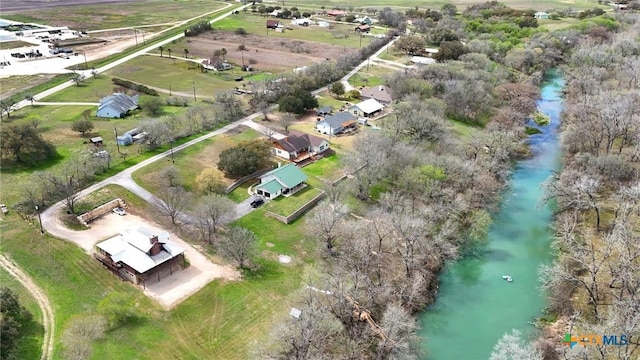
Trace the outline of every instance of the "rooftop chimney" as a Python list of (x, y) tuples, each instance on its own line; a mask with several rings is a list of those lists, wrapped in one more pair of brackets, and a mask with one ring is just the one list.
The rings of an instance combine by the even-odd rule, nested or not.
[(150, 249), (148, 254), (151, 256), (153, 256), (157, 255), (161, 252), (162, 248), (162, 244), (158, 241), (158, 239), (157, 235), (155, 235), (150, 238), (150, 241), (152, 245), (151, 249)]

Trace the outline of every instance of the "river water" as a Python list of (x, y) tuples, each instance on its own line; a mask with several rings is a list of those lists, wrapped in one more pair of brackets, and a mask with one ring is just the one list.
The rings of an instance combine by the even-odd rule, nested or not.
[[(541, 99), (538, 103), (538, 110), (550, 116), (550, 124), (539, 129), (543, 132), (529, 137), (532, 156), (517, 163), (510, 183), (499, 212), (494, 215), (494, 222), (489, 232), (489, 242), (484, 255), (472, 258), (463, 259), (447, 267), (440, 277), (441, 282), (437, 301), (419, 316), (422, 328), (420, 334), (429, 360), (488, 360), (493, 347), (503, 334), (517, 328), (526, 334), (534, 328), (529, 323), (541, 315), (541, 311), (545, 306), (544, 295), (538, 290), (537, 269), (540, 264), (549, 262), (552, 258), (550, 252), (552, 214), (550, 210), (541, 203), (543, 192), (540, 186), (559, 165), (560, 155), (558, 132), (562, 107), (561, 92), (564, 86), (563, 79), (554, 73), (549, 73), (541, 87)], [(501, 278), (508, 274), (514, 280), (510, 283)]]

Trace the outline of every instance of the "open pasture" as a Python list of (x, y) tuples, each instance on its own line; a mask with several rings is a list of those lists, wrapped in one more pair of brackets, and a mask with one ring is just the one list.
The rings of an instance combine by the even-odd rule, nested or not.
[[(84, 5), (47, 7), (21, 11), (17, 13), (4, 13), (3, 17), (12, 20), (24, 22), (32, 22), (54, 26), (68, 26), (69, 28), (87, 31), (91, 30), (126, 27), (167, 23), (185, 20), (221, 8), (224, 3), (199, 0), (141, 0), (143, 1), (122, 2), (115, 4), (93, 4), (87, 0)], [(5, 11), (11, 11), (7, 7)]]

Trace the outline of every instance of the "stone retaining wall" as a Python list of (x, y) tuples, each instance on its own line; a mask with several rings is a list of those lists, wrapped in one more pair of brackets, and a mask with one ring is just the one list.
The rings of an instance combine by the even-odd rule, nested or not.
[(284, 216), (268, 211), (265, 212), (265, 216), (274, 218), (286, 224), (288, 224), (295, 220), (318, 203), (325, 195), (324, 191), (319, 194), (303, 205), (291, 214), (287, 216)]
[(92, 210), (78, 216), (77, 217), (78, 221), (85, 226), (89, 228), (90, 226), (87, 224), (95, 219), (100, 217), (118, 207), (126, 208), (126, 204), (123, 200), (118, 198), (99, 206)]

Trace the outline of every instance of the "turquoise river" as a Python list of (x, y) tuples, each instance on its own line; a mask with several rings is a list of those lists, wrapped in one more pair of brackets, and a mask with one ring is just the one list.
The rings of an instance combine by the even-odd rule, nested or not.
[[(540, 128), (542, 133), (529, 137), (532, 156), (517, 163), (500, 209), (494, 216), (494, 221), (489, 232), (489, 241), (484, 255), (463, 259), (447, 267), (440, 277), (441, 281), (437, 301), (420, 315), (421, 329), (420, 333), (429, 360), (487, 360), (496, 342), (507, 332), (517, 328), (527, 334), (533, 328), (531, 324), (545, 306), (545, 299), (538, 286), (537, 271), (540, 264), (551, 261), (550, 245), (552, 212), (541, 203), (543, 192), (541, 185), (559, 165), (560, 153), (558, 134), (563, 103), (562, 99), (563, 79), (554, 73), (549, 73), (542, 85), (538, 110), (550, 116), (550, 125)], [(510, 275), (514, 281), (507, 282), (502, 275)]]

